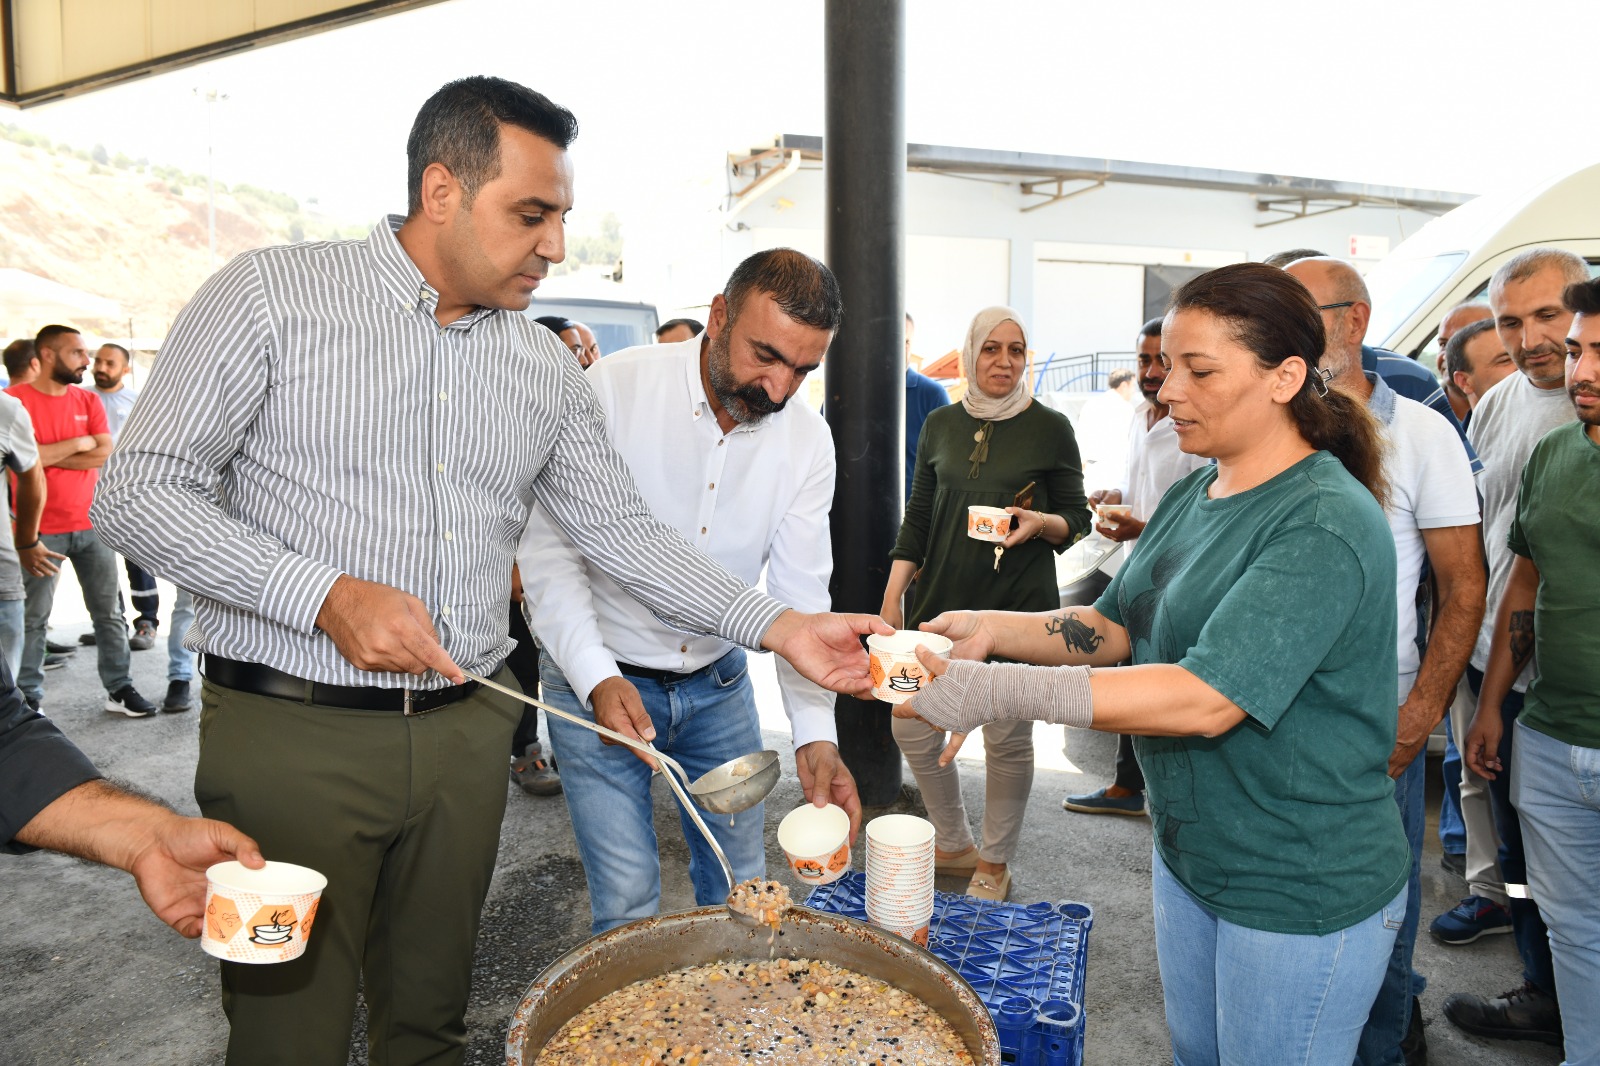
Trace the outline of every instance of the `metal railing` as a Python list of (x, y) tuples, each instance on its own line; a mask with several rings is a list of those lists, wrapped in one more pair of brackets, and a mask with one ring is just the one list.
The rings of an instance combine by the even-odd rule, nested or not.
[(1036, 366), (1033, 390), (1036, 395), (1053, 392), (1080, 392), (1087, 393), (1102, 390), (1107, 387), (1107, 377), (1111, 371), (1124, 368), (1137, 371), (1137, 354), (1130, 351), (1098, 351), (1090, 353), (1067, 355), (1052, 353)]

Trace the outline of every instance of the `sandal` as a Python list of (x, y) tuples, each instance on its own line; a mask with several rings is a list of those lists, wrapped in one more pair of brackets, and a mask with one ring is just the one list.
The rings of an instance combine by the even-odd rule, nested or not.
[(1011, 881), (1011, 874), (1008, 868), (997, 876), (977, 871), (972, 877), (965, 894), (975, 898), (995, 902), (1003, 902), (1008, 898)]
[(529, 745), (524, 756), (512, 760), (510, 767), (512, 780), (530, 795), (549, 796), (560, 794), (562, 790), (559, 774), (552, 762), (545, 759), (539, 744)]
[(934, 872), (936, 876), (953, 875), (969, 876), (975, 872), (979, 856), (977, 847), (973, 846), (966, 851), (954, 856), (942, 859), (935, 856)]

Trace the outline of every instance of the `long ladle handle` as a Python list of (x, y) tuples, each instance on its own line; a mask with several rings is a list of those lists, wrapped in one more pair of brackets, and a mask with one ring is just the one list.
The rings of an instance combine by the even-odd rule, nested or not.
[(592, 730), (619, 743), (657, 759), (662, 766), (669, 766), (684, 780), (681, 785), (672, 772), (663, 771), (662, 775), (667, 781), (677, 799), (708, 843), (721, 864), (731, 892), (736, 883), (731, 864), (715, 838), (703, 821), (685, 790), (688, 783), (687, 774), (677, 762), (661, 753), (650, 744), (640, 742), (589, 720), (549, 705), (485, 677), (463, 669), (462, 674), (469, 679), (568, 721)]
[(498, 683), (488, 678), (463, 669), (462, 674), (469, 679), (568, 721), (589, 729), (657, 760), (660, 765), (671, 768), (682, 780), (685, 787), (689, 785), (687, 774), (676, 761), (665, 755), (648, 743), (644, 743), (591, 721), (542, 702), (516, 690)]

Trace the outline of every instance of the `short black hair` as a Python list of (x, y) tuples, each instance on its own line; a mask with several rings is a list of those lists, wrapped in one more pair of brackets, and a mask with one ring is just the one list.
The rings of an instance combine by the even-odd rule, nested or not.
[(20, 338), (9, 343), (4, 350), (3, 361), (8, 378), (14, 378), (28, 369), (28, 365), (36, 358), (36, 349), (34, 339)]
[(736, 319), (743, 301), (752, 290), (771, 295), (781, 311), (788, 317), (810, 327), (836, 332), (842, 323), (843, 309), (842, 297), (836, 278), (825, 264), (791, 248), (776, 248), (754, 253), (737, 266), (726, 284), (723, 295), (727, 303), (729, 326)]
[(1110, 372), (1107, 379), (1107, 387), (1114, 390), (1122, 385), (1133, 382), (1136, 376), (1132, 369), (1120, 368)]
[(556, 335), (575, 328), (575, 323), (565, 317), (556, 315), (548, 315), (535, 318), (535, 322), (543, 326)]
[(1139, 337), (1160, 337), (1164, 318), (1165, 317), (1157, 316), (1146, 321), (1141, 328)]
[(531, 132), (565, 151), (577, 136), (578, 124), (573, 114), (541, 94), (509, 80), (487, 76), (474, 76), (447, 83), (425, 102), (415, 118), (407, 143), (408, 171), (408, 217), (415, 216), (421, 208), (422, 176), (428, 166), (437, 162), (446, 167), (462, 186), (465, 206), (469, 206), (481, 187), (500, 174), (500, 126), (509, 125)]
[(1588, 315), (1600, 314), (1600, 279), (1592, 279), (1587, 281), (1570, 284), (1563, 291), (1563, 305), (1575, 314)]
[(1328, 258), (1327, 253), (1312, 248), (1295, 248), (1278, 252), (1263, 260), (1264, 264), (1281, 269), (1298, 260), (1308, 258)]
[(704, 324), (691, 318), (675, 318), (662, 323), (655, 331), (654, 336), (658, 338), (668, 331), (680, 326), (687, 327), (693, 334), (697, 335), (704, 332)]
[(113, 342), (104, 342), (99, 346), (102, 348), (112, 348), (118, 351), (121, 355), (125, 363), (131, 365), (131, 355), (128, 349), (121, 345)]
[(71, 334), (77, 335), (82, 332), (76, 328), (57, 324), (52, 324), (44, 327), (37, 333), (34, 341), (36, 354), (48, 344), (60, 336)]
[(1472, 369), (1466, 354), (1466, 346), (1472, 339), (1495, 328), (1495, 319), (1490, 318), (1475, 321), (1459, 329), (1450, 336), (1445, 348), (1445, 371), (1448, 381), (1453, 381), (1454, 374), (1458, 372), (1472, 373)]

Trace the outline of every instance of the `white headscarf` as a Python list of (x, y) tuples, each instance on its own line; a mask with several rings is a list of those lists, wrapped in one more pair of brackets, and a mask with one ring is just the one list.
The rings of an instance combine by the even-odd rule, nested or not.
[(1025, 369), (1018, 377), (1010, 392), (1002, 397), (991, 397), (977, 387), (976, 363), (984, 343), (995, 328), (1006, 320), (1013, 321), (1022, 333), (1025, 347), (1027, 343), (1027, 329), (1018, 312), (1008, 307), (994, 306), (978, 312), (971, 324), (962, 353), (962, 368), (969, 384), (961, 403), (971, 416), (981, 421), (998, 421), (1010, 418), (1024, 410), (1031, 401), (1031, 389)]

